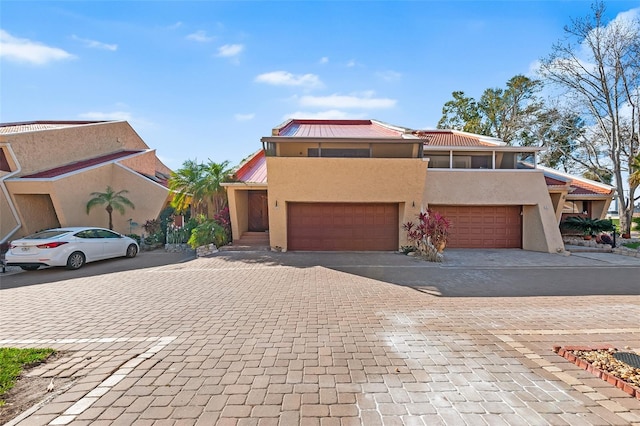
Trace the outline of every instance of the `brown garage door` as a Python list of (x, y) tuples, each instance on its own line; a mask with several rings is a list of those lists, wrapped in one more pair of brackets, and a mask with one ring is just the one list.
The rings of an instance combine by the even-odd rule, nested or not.
[(429, 205), (433, 211), (438, 211), (452, 222), (452, 226), (446, 247), (459, 248), (522, 248), (522, 225), (521, 206), (445, 206)]
[(334, 251), (385, 251), (398, 249), (399, 239), (398, 205), (386, 203), (288, 203), (288, 228), (288, 250)]

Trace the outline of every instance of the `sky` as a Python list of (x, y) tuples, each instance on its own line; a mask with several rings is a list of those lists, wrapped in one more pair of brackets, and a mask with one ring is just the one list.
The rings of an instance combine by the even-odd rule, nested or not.
[[(591, 2), (574, 0), (520, 1), (425, 0), (399, 1), (52, 1), (2, 0), (0, 4), (0, 123), (45, 120), (126, 120), (167, 166), (175, 170), (188, 160), (238, 163), (261, 147), (260, 137), (271, 136), (271, 129), (290, 118), (373, 119), (413, 129), (436, 128), (443, 106), (458, 89), (477, 99), (486, 88), (502, 87), (517, 73), (535, 77), (536, 62), (550, 53), (554, 43), (564, 38), (563, 26), (590, 14)], [(640, 6), (637, 1), (606, 1), (609, 19)]]

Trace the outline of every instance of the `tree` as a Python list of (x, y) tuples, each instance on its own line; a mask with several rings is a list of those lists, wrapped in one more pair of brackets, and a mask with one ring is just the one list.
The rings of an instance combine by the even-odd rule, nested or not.
[(505, 89), (499, 88), (486, 89), (477, 103), (473, 98), (465, 96), (463, 91), (453, 92), (453, 99), (445, 103), (442, 111), (443, 115), (438, 123), (437, 128), (450, 128), (499, 138), (509, 144), (523, 144), (523, 134), (536, 122), (538, 116), (542, 110), (543, 104), (537, 95), (542, 86), (541, 82), (522, 75), (516, 75), (508, 81)]
[(229, 166), (229, 161), (225, 161), (217, 163), (210, 160), (204, 167), (204, 175), (202, 183), (202, 193), (206, 195), (213, 204), (215, 211), (214, 213), (218, 213), (226, 207), (227, 203), (227, 198), (225, 189), (221, 185), (223, 182), (228, 181), (232, 170)]
[(573, 158), (592, 172), (598, 174), (598, 170), (608, 170), (614, 177), (622, 232), (630, 232), (633, 210), (634, 194), (638, 184), (622, 177), (633, 170), (632, 159), (639, 154), (638, 136), (640, 132), (640, 22), (627, 16), (620, 16), (609, 22), (605, 22), (605, 6), (601, 1), (592, 5), (592, 14), (583, 19), (574, 19), (565, 29), (566, 39), (555, 44), (550, 55), (541, 61), (540, 72), (543, 77), (562, 91), (565, 107), (580, 115), (585, 121), (587, 129)]
[(477, 103), (473, 98), (465, 96), (464, 91), (455, 91), (452, 93), (453, 99), (445, 103), (442, 109), (442, 116), (437, 125), (437, 128), (444, 129), (452, 129), (489, 136), (488, 129), (483, 128), (481, 113)]
[(134, 204), (127, 198), (123, 194), (129, 193), (127, 190), (123, 190), (116, 192), (108, 185), (105, 193), (98, 192), (94, 192), (89, 195), (92, 197), (87, 203), (86, 208), (86, 213), (89, 214), (92, 208), (99, 205), (106, 205), (105, 209), (108, 213), (109, 221), (108, 227), (113, 231), (112, 212), (115, 210), (122, 214), (125, 212), (125, 207), (130, 207), (131, 209), (135, 209)]
[(210, 160), (205, 164), (192, 160), (188, 160), (183, 163), (183, 167), (172, 173), (169, 180), (169, 188), (175, 194), (171, 204), (179, 213), (191, 208), (192, 218), (200, 214), (208, 215), (208, 201), (213, 205), (214, 214), (222, 210), (227, 204), (226, 192), (220, 184), (229, 180), (232, 170), (228, 167), (229, 162), (216, 163)]
[(478, 105), (484, 117), (485, 125), (489, 130), (490, 135), (501, 139), (509, 145), (522, 144), (522, 133), (532, 126), (536, 121), (542, 109), (542, 103), (535, 94), (540, 91), (542, 84), (539, 80), (532, 80), (522, 75), (516, 75), (508, 81), (506, 89), (487, 89), (483, 94)]
[(199, 192), (199, 185), (203, 177), (203, 170), (202, 165), (193, 160), (186, 160), (181, 168), (176, 171), (171, 173), (169, 180), (169, 188), (174, 194), (171, 204), (178, 212), (184, 212), (188, 209), (191, 209), (191, 217), (195, 217), (201, 211), (201, 202), (202, 198)]
[(553, 168), (561, 168), (566, 172), (572, 171), (574, 162), (571, 157), (578, 145), (578, 140), (584, 135), (584, 122), (580, 117), (570, 111), (566, 112), (554, 107), (543, 109), (538, 115), (537, 119), (528, 130), (523, 130), (522, 135), (522, 144), (526, 146), (540, 146), (546, 149), (540, 153), (539, 160), (541, 164)]

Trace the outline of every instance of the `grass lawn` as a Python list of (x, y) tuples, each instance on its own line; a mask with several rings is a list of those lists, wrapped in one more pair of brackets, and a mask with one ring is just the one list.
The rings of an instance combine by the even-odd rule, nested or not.
[(628, 248), (634, 249), (638, 249), (639, 246), (640, 248), (640, 242), (634, 242), (630, 243), (627, 243), (622, 245)]
[(55, 351), (52, 349), (28, 349), (6, 348), (0, 348), (0, 406), (4, 405), (3, 395), (12, 388), (16, 380), (20, 374), (23, 368), (40, 362), (48, 358)]

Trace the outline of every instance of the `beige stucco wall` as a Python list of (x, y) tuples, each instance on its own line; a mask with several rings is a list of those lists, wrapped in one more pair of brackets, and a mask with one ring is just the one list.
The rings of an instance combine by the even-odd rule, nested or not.
[[(108, 164), (89, 170), (70, 174), (54, 180), (44, 180), (30, 179), (7, 182), (7, 186), (12, 194), (49, 194), (57, 216), (61, 226), (95, 226), (108, 227), (108, 216), (103, 206), (97, 206), (92, 209), (89, 215), (86, 214), (86, 204), (91, 197), (91, 192), (104, 192), (109, 184), (116, 192), (125, 189), (129, 191), (125, 196), (134, 203), (135, 209), (126, 208), (124, 216), (114, 210), (113, 216), (114, 230), (124, 233), (129, 233), (129, 218), (141, 225), (148, 219), (155, 219), (168, 201), (169, 190), (136, 173), (116, 164)], [(12, 238), (25, 235), (30, 231), (24, 227), (16, 234)], [(134, 233), (141, 234), (144, 230), (140, 227), (132, 229)], [(24, 217), (20, 212), (23, 222), (30, 218)]]
[(550, 196), (552, 203), (553, 208), (556, 216), (556, 220), (557, 220), (559, 224), (562, 216), (562, 212), (564, 204), (568, 191), (559, 191), (557, 192), (550, 192)]
[(127, 122), (107, 122), (30, 132), (11, 134), (0, 136), (0, 142), (9, 142), (22, 168), (21, 175), (29, 174), (78, 161), (122, 150), (143, 150), (149, 148)]
[(31, 234), (46, 229), (54, 228), (60, 226), (51, 198), (48, 194), (16, 194), (14, 198), (22, 219), (23, 227), (20, 231), (25, 235)]
[(610, 204), (613, 198), (602, 199), (598, 200), (599, 199), (592, 200), (591, 207), (592, 205), (592, 217), (599, 219), (604, 219), (607, 213)]
[(523, 205), (523, 249), (528, 250), (554, 253), (563, 251), (564, 247), (558, 226), (556, 215), (542, 172), (518, 170), (511, 171), (501, 170), (458, 170), (454, 171), (430, 169), (428, 183), (425, 189), (425, 198), (430, 203), (441, 205), (446, 204), (465, 205)]
[[(383, 202), (399, 204), (399, 230), (402, 223), (415, 219), (423, 202), (424, 188), (427, 176), (427, 161), (420, 159), (336, 158), (299, 158), (267, 157), (267, 166), (269, 181), (268, 193), (269, 205), (269, 229), (271, 246), (287, 250), (287, 230), (286, 203), (293, 202)], [(406, 237), (401, 230), (398, 247), (406, 243)], [(274, 206), (277, 200), (278, 207)]]
[[(15, 228), (18, 224), (8, 202), (4, 193), (4, 191), (0, 190), (0, 230), (7, 230), (7, 232)], [(3, 235), (0, 231), (0, 239)]]
[(151, 176), (155, 176), (156, 170), (156, 160), (155, 151), (151, 150), (142, 154), (138, 154), (132, 157), (123, 159), (118, 162), (132, 169), (144, 174)]
[(232, 228), (232, 234), (233, 240), (237, 240), (241, 238), (242, 234), (248, 230), (248, 189), (266, 189), (266, 185), (258, 188), (242, 185), (241, 187), (232, 185), (226, 187), (230, 217)]

